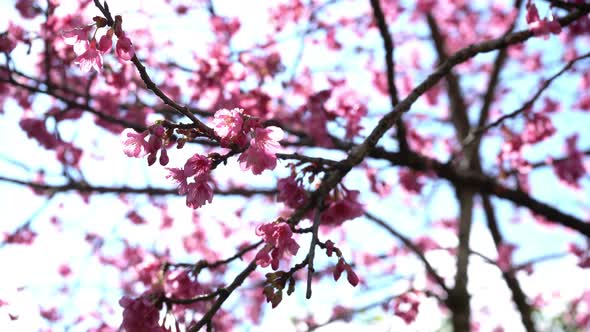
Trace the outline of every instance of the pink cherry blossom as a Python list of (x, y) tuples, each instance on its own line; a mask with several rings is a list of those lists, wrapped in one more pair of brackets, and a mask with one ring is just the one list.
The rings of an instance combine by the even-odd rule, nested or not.
[(144, 156), (147, 151), (147, 142), (145, 139), (148, 134), (148, 130), (141, 133), (136, 133), (133, 129), (127, 128), (121, 133), (120, 138), (123, 145), (123, 149), (125, 154), (129, 157), (139, 158)]
[(178, 193), (182, 195), (186, 194), (188, 191), (188, 187), (187, 178), (185, 174), (183, 169), (177, 168), (168, 168), (169, 174), (167, 177), (172, 179), (177, 183), (178, 187)]
[(186, 205), (191, 208), (195, 209), (212, 202), (213, 194), (213, 190), (207, 181), (207, 177), (200, 177), (195, 179), (195, 182), (189, 183), (187, 187)]
[(497, 264), (500, 269), (504, 272), (506, 272), (510, 270), (512, 266), (512, 256), (517, 247), (513, 244), (503, 244), (499, 246), (498, 251), (498, 255)]
[(406, 324), (410, 324), (415, 321), (418, 314), (420, 303), (418, 298), (416, 294), (412, 293), (405, 293), (395, 298), (394, 310), (394, 314), (402, 319)]
[(531, 144), (537, 143), (553, 135), (556, 131), (549, 117), (543, 114), (539, 113), (535, 113), (528, 117), (525, 126), (522, 136), (524, 142)]
[(166, 332), (166, 329), (159, 325), (159, 310), (154, 304), (149, 295), (145, 294), (135, 299), (125, 296), (119, 300), (120, 306), (124, 308), (123, 313), (123, 320), (120, 328), (126, 332)]
[(41, 13), (41, 9), (37, 6), (35, 5), (35, 1), (33, 0), (18, 0), (15, 6), (15, 7), (23, 18), (30, 19), (34, 18), (39, 14)]
[(262, 267), (266, 267), (270, 264), (273, 269), (277, 270), (279, 266), (279, 262), (285, 254), (296, 255), (300, 246), (292, 239), (293, 233), (290, 226), (284, 222), (275, 223), (268, 223), (260, 225), (256, 228), (256, 234), (262, 237), (267, 246), (260, 250), (256, 256), (256, 263)]
[(112, 46), (112, 35), (109, 36), (109, 34), (104, 34), (100, 39), (98, 45), (98, 50), (103, 53), (107, 53), (111, 50)]
[(115, 51), (118, 58), (122, 60), (127, 61), (131, 60), (134, 56), (135, 55), (133, 46), (130, 39), (124, 34), (120, 35), (118, 35), (118, 39), (116, 45)]
[(63, 39), (65, 44), (74, 46), (79, 43), (84, 43), (82, 42), (88, 41), (88, 36), (91, 26), (87, 26), (83, 27), (77, 28), (71, 30), (65, 31), (62, 34)]
[(401, 169), (399, 172), (399, 180), (400, 184), (406, 192), (414, 194), (419, 194), (424, 184), (421, 180), (422, 179), (420, 171), (418, 172), (406, 169)]
[(277, 199), (279, 202), (283, 202), (288, 206), (295, 209), (300, 207), (304, 205), (307, 201), (307, 195), (305, 190), (296, 182), (294, 177), (292, 176), (284, 179), (280, 179), (277, 183), (277, 187), (278, 191)]
[(67, 264), (63, 264), (59, 266), (58, 271), (61, 276), (64, 277), (64, 278), (70, 276), (72, 272), (71, 268)]
[(187, 177), (195, 176), (196, 178), (208, 175), (211, 169), (211, 160), (207, 157), (199, 154), (195, 154), (187, 160), (184, 166), (184, 175)]
[(253, 174), (257, 175), (262, 173), (265, 170), (273, 170), (276, 166), (276, 157), (275, 153), (279, 150), (280, 146), (279, 142), (283, 137), (283, 132), (280, 128), (271, 126), (266, 128), (256, 128), (254, 131), (254, 138), (251, 139), (249, 148), (241, 154), (238, 160), (243, 170), (251, 169)]
[(43, 120), (28, 117), (24, 117), (26, 118), (21, 119), (19, 123), (20, 127), (24, 130), (28, 137), (34, 139), (42, 146), (47, 149), (53, 149), (59, 144), (59, 140), (47, 130), (45, 123)]
[(392, 188), (387, 182), (378, 180), (378, 176), (377, 171), (375, 168), (368, 167), (366, 170), (366, 174), (370, 184), (371, 191), (379, 195), (379, 197), (384, 198), (391, 194)]
[(579, 180), (586, 174), (586, 169), (583, 162), (584, 156), (582, 152), (578, 150), (577, 143), (578, 135), (576, 134), (566, 138), (566, 159), (552, 162), (554, 170), (561, 181), (572, 188), (580, 188)]
[(577, 256), (579, 260), (577, 264), (579, 267), (589, 269), (590, 267), (590, 249), (588, 248), (585, 249), (573, 243), (569, 245), (569, 252)]
[(235, 108), (231, 110), (225, 109), (220, 109), (215, 113), (213, 121), (213, 126), (215, 133), (221, 137), (222, 141), (222, 145), (226, 146), (232, 143), (237, 144), (244, 140), (239, 138), (244, 137), (243, 128), (244, 122), (242, 114), (243, 110), (239, 108)]
[(54, 307), (47, 309), (41, 308), (40, 311), (40, 315), (47, 320), (51, 322), (55, 322), (61, 319), (61, 315), (60, 315), (58, 310)]
[(526, 6), (527, 6), (526, 20), (532, 32), (537, 36), (545, 36), (546, 39), (549, 33), (558, 34), (561, 32), (561, 27), (559, 23), (553, 18), (551, 13), (549, 18), (545, 18), (541, 20), (539, 16), (538, 11), (535, 4), (529, 1)]
[(81, 158), (83, 153), (83, 151), (79, 148), (70, 143), (64, 142), (60, 142), (55, 149), (57, 159), (64, 164), (69, 166), (78, 167)]
[(364, 211), (363, 206), (356, 200), (360, 192), (356, 190), (346, 191), (346, 192), (344, 197), (336, 201), (331, 202), (321, 214), (321, 225), (337, 226), (348, 220), (354, 219), (363, 215)]
[[(200, 283), (197, 280), (188, 270), (177, 270), (170, 273), (166, 276), (166, 288), (170, 290), (168, 295), (175, 298), (186, 299), (195, 297), (209, 292), (209, 290)], [(207, 302), (196, 302), (187, 306), (194, 310), (200, 311), (207, 310)], [(175, 312), (177, 312), (177, 317), (182, 317), (182, 314), (186, 308), (183, 306), (176, 308)]]
[(88, 72), (93, 67), (98, 73), (102, 68), (103, 61), (102, 57), (102, 53), (96, 49), (96, 43), (94, 40), (88, 45), (87, 40), (84, 44), (86, 48), (84, 52), (77, 57), (74, 61), (74, 64), (78, 64), (83, 72)]

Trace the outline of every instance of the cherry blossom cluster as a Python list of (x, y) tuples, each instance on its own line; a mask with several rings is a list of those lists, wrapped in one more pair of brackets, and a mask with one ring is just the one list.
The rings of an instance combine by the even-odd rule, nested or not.
[(577, 265), (582, 268), (590, 269), (590, 248), (589, 244), (586, 245), (586, 249), (581, 246), (572, 243), (569, 247), (569, 251), (576, 256), (579, 260), (578, 264)]
[[(325, 208), (321, 213), (320, 225), (333, 227), (341, 225), (346, 221), (354, 219), (363, 215), (364, 209), (362, 205), (358, 201), (359, 191), (355, 190), (349, 190), (344, 187), (341, 191), (335, 190), (331, 196), (326, 201)], [(277, 201), (285, 203), (289, 208), (296, 209), (302, 207), (307, 203), (308, 199), (307, 193), (302, 185), (302, 179), (297, 179), (294, 174), (288, 177), (281, 179), (277, 182), (277, 190), (278, 188)]]
[[(174, 180), (178, 185), (178, 192), (182, 195), (186, 195), (186, 206), (196, 209), (207, 203), (211, 203), (213, 196), (213, 190), (209, 184), (211, 167), (211, 159), (205, 156), (196, 154), (187, 160), (183, 168), (169, 168), (170, 173), (168, 177)], [(192, 178), (193, 182), (189, 182), (190, 178)]]
[(566, 158), (562, 160), (554, 160), (550, 159), (549, 161), (553, 166), (554, 171), (563, 184), (575, 189), (579, 189), (580, 187), (579, 180), (588, 172), (584, 164), (584, 154), (577, 148), (578, 135), (575, 134), (566, 138), (566, 144), (565, 148), (566, 154)]
[[(219, 137), (219, 142), (222, 147), (226, 147), (241, 153), (238, 159), (242, 170), (251, 170), (254, 175), (260, 174), (265, 170), (275, 169), (277, 162), (276, 152), (281, 148), (279, 142), (283, 137), (283, 130), (275, 126), (261, 127), (259, 119), (245, 115), (243, 109), (236, 108), (231, 110), (221, 109), (215, 113), (212, 123), (215, 134)], [(178, 184), (178, 192), (182, 195), (186, 195), (186, 205), (196, 209), (207, 203), (212, 201), (213, 190), (209, 183), (211, 179), (210, 174), (213, 167), (212, 158), (196, 154), (187, 160), (183, 168), (169, 168), (169, 177)], [(147, 154), (148, 165), (153, 165), (157, 159), (158, 152), (160, 156), (159, 161), (162, 166), (168, 165), (169, 159), (166, 148), (171, 140), (173, 130), (167, 130), (161, 125), (157, 124), (142, 132), (138, 133), (131, 129), (124, 130), (121, 134), (121, 141), (125, 154), (130, 157), (140, 158)], [(177, 148), (182, 148), (185, 141), (181, 139), (177, 141)], [(190, 181), (191, 177), (195, 181)]]
[(159, 324), (159, 310), (155, 303), (154, 294), (146, 293), (135, 299), (125, 296), (119, 300), (120, 306), (124, 308), (123, 313), (123, 320), (120, 328), (126, 332), (167, 332), (169, 331)]
[(526, 16), (526, 20), (531, 30), (537, 36), (545, 36), (546, 39), (550, 33), (555, 34), (559, 34), (561, 31), (561, 27), (559, 23), (553, 17), (551, 13), (546, 17), (541, 20), (537, 9), (535, 5), (532, 0), (528, 0), (526, 5), (527, 9)]
[[(73, 63), (78, 64), (83, 72), (87, 72), (93, 67), (97, 72), (101, 71), (103, 63), (103, 55), (109, 53), (112, 48), (112, 39), (114, 34), (117, 38), (117, 42), (115, 48), (115, 53), (118, 58), (123, 61), (130, 61), (134, 56), (134, 49), (130, 39), (122, 29), (122, 17), (118, 15), (115, 18), (115, 22), (114, 26), (107, 29), (106, 33), (102, 36), (98, 42), (96, 40), (96, 34), (99, 29), (108, 26), (106, 18), (100, 17), (94, 17), (94, 24), (63, 32), (64, 42), (68, 45), (72, 45), (77, 57)], [(92, 38), (88, 38), (89, 34), (95, 25), (96, 29), (93, 34)]]
[(156, 162), (158, 153), (159, 151), (160, 155), (159, 161), (162, 166), (169, 164), (169, 159), (166, 147), (170, 135), (162, 125), (157, 124), (152, 126), (148, 129), (140, 133), (135, 132), (133, 129), (126, 129), (121, 133), (120, 137), (124, 153), (129, 157), (140, 158), (146, 155), (148, 155), (147, 161), (150, 166)]
[(265, 247), (258, 252), (255, 258), (257, 264), (263, 267), (271, 266), (273, 270), (277, 270), (279, 267), (279, 261), (286, 255), (284, 254), (295, 256), (299, 250), (299, 246), (292, 237), (293, 233), (290, 225), (282, 221), (280, 221), (259, 225), (256, 229), (256, 234), (261, 237), (266, 244)]
[(225, 109), (221, 109), (216, 112), (212, 123), (215, 133), (220, 137), (222, 146), (242, 148), (247, 147), (241, 154), (238, 159), (243, 170), (251, 170), (254, 175), (260, 174), (265, 170), (273, 170), (276, 166), (277, 159), (275, 154), (280, 148), (279, 142), (284, 136), (282, 129), (272, 126), (266, 127), (262, 127), (258, 119), (246, 116), (243, 109), (235, 108), (231, 110)]
[(299, 208), (306, 204), (308, 200), (307, 193), (303, 187), (302, 188), (301, 179), (298, 181), (294, 175), (291, 175), (290, 177), (278, 180), (277, 183), (277, 188), (278, 192), (277, 196), (277, 200), (284, 203), (289, 207), (293, 209)]
[(331, 199), (326, 201), (326, 208), (321, 214), (321, 225), (332, 226), (340, 226), (346, 221), (354, 219), (363, 215), (364, 209), (362, 205), (358, 201), (358, 197), (360, 193), (358, 190), (349, 190), (344, 188), (340, 194), (337, 190)]
[(393, 309), (395, 315), (403, 320), (407, 325), (415, 321), (418, 314), (419, 313), (420, 301), (419, 297), (416, 291), (411, 291), (400, 295), (394, 300)]
[(71, 143), (62, 140), (49, 132), (44, 120), (35, 118), (29, 115), (25, 115), (19, 122), (20, 127), (24, 130), (28, 137), (36, 140), (40, 145), (46, 149), (55, 151), (57, 159), (64, 164), (75, 167), (79, 167), (79, 162), (83, 154), (82, 150)]

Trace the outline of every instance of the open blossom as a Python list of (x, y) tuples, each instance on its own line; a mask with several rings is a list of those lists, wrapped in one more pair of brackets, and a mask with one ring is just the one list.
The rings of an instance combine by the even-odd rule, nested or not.
[(211, 203), (213, 196), (213, 190), (208, 182), (209, 178), (208, 174), (202, 174), (194, 178), (194, 182), (188, 182), (188, 177), (185, 169), (177, 168), (168, 168), (169, 174), (167, 177), (175, 181), (178, 186), (178, 193), (182, 195), (186, 195), (186, 206), (196, 209), (207, 203)]
[(304, 205), (307, 201), (307, 195), (305, 190), (298, 184), (293, 176), (283, 179), (278, 180), (277, 185), (278, 192), (277, 199), (280, 202), (284, 202), (288, 206), (295, 209), (300, 207)]
[(402, 319), (406, 324), (410, 324), (415, 321), (418, 314), (420, 303), (418, 296), (414, 293), (404, 293), (399, 296), (395, 299), (394, 310), (394, 314)]
[(124, 308), (123, 313), (123, 320), (121, 325), (121, 329), (126, 332), (166, 332), (165, 328), (159, 325), (159, 310), (149, 298), (149, 297), (143, 294), (140, 298), (134, 299), (125, 296), (119, 300), (120, 306)]
[(186, 205), (191, 208), (196, 209), (207, 203), (211, 203), (213, 196), (213, 190), (207, 181), (207, 177), (200, 177), (195, 179), (195, 182), (188, 183), (187, 190)]
[(24, 130), (28, 137), (37, 140), (40, 145), (47, 149), (53, 149), (59, 144), (59, 140), (53, 135), (48, 131), (44, 121), (36, 118), (24, 117), (19, 123), (20, 127)]
[(251, 169), (253, 174), (257, 175), (262, 173), (265, 169), (273, 170), (276, 166), (276, 153), (280, 147), (279, 141), (283, 138), (283, 130), (277, 127), (272, 126), (265, 128), (256, 128), (254, 131), (254, 138), (251, 139), (249, 148), (241, 154), (238, 160), (243, 170)]
[(354, 219), (363, 215), (364, 211), (363, 206), (356, 200), (360, 192), (356, 190), (352, 190), (350, 191), (346, 191), (346, 196), (339, 200), (331, 202), (321, 215), (321, 224), (324, 225), (337, 226), (348, 220)]
[(124, 34), (118, 35), (118, 39), (117, 41), (115, 50), (117, 57), (123, 60), (127, 61), (131, 60), (134, 56), (135, 55), (133, 46), (130, 39), (123, 33)]
[(208, 157), (196, 154), (189, 158), (186, 162), (184, 166), (184, 175), (187, 177), (195, 176), (196, 177), (200, 177), (209, 174), (211, 167), (211, 161)]
[(554, 170), (561, 181), (565, 183), (565, 184), (574, 188), (581, 188), (578, 182), (586, 173), (586, 169), (583, 162), (583, 153), (578, 150), (577, 145), (578, 134), (570, 136), (566, 140), (566, 149), (567, 157), (563, 160), (552, 162)]
[(402, 187), (406, 192), (415, 194), (419, 194), (424, 184), (421, 180), (422, 180), (422, 173), (420, 172), (410, 170), (406, 169), (401, 169), (399, 172), (399, 182)]
[(144, 156), (147, 150), (147, 142), (145, 139), (148, 134), (148, 130), (141, 133), (136, 133), (133, 129), (127, 128), (122, 132), (120, 137), (123, 145), (123, 149), (125, 154), (130, 157), (140, 158)]
[(551, 14), (549, 18), (540, 19), (536, 5), (529, 1), (528, 0), (527, 7), (526, 20), (532, 32), (537, 36), (547, 36), (549, 33), (558, 34), (561, 32), (561, 27), (559, 23), (552, 16)]
[(102, 57), (102, 53), (96, 49), (96, 43), (94, 40), (90, 43), (87, 41), (84, 42), (85, 51), (81, 54), (74, 60), (74, 64), (78, 64), (83, 72), (88, 72), (93, 67), (98, 73), (102, 68), (103, 61)]
[(228, 145), (232, 143), (242, 145), (245, 136), (243, 132), (243, 127), (244, 121), (242, 115), (243, 109), (235, 108), (231, 110), (223, 109), (216, 111), (213, 121), (213, 126), (215, 133), (221, 137), (223, 145)]
[(86, 27), (76, 28), (71, 30), (65, 31), (62, 34), (63, 39), (65, 44), (74, 46), (78, 44), (80, 44), (86, 41), (88, 41), (88, 34), (90, 30), (90, 26), (84, 26)]
[(514, 251), (518, 248), (513, 244), (503, 244), (498, 247), (498, 255), (497, 264), (500, 269), (504, 272), (505, 272), (509, 271), (512, 267), (512, 258)]
[(256, 263), (261, 266), (264, 267), (271, 265), (274, 270), (278, 269), (280, 260), (286, 252), (291, 255), (296, 255), (300, 246), (292, 239), (293, 233), (289, 225), (283, 221), (279, 223), (268, 223), (261, 225), (256, 228), (256, 234), (262, 237), (267, 246), (260, 250), (256, 256)]
[(524, 130), (523, 134), (523, 141), (530, 144), (537, 143), (553, 135), (556, 131), (556, 130), (552, 123), (550, 118), (543, 114), (539, 113), (535, 113), (530, 116), (527, 120)]

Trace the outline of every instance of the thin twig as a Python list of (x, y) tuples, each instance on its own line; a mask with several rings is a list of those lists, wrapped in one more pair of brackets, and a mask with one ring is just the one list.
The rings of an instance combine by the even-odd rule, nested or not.
[(314, 271), (314, 265), (315, 247), (318, 241), (318, 234), (319, 226), (321, 219), (321, 212), (323, 208), (323, 198), (320, 198), (317, 205), (316, 212), (312, 228), (312, 237), (310, 243), (310, 247), (308, 255), (308, 268), (307, 281), (306, 298), (310, 299), (312, 295), (312, 278)]

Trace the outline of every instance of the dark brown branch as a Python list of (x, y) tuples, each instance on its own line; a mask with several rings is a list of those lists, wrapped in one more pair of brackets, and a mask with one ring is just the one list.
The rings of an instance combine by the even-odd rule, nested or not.
[(482, 125), (472, 131), (462, 144), (463, 146), (467, 146), (475, 142), (486, 132), (490, 129), (498, 126), (508, 119), (514, 118), (532, 107), (545, 90), (549, 87), (554, 80), (558, 78), (572, 68), (575, 63), (579, 61), (590, 57), (590, 52), (587, 53), (569, 61), (562, 69), (544, 81), (544, 82), (534, 95), (519, 108), (507, 114), (503, 115), (496, 120), (489, 124), (484, 126)]
[(0, 78), (0, 82), (4, 82), (31, 92), (45, 94), (55, 98), (63, 102), (70, 108), (74, 108), (84, 110), (95, 115), (99, 118), (109, 122), (121, 125), (125, 127), (134, 129), (138, 131), (142, 131), (146, 129), (146, 128), (138, 124), (129, 122), (125, 120), (117, 118), (101, 112), (95, 109), (88, 105), (84, 105), (67, 98), (56, 93), (54, 91), (44, 90), (40, 88), (21, 83), (16, 81), (11, 77), (7, 79)]
[[(511, 290), (512, 298), (520, 315), (522, 323), (527, 332), (534, 332), (537, 330), (532, 317), (532, 309), (513, 271), (503, 271), (502, 275), (509, 289)], [(482, 195), (483, 206), (487, 224), (489, 228), (497, 250), (503, 245), (504, 241), (499, 229), (495, 212), (490, 197), (486, 195)]]
[[(455, 128), (456, 136), (461, 140), (468, 134), (470, 126), (469, 122), (464, 98), (462, 94), (461, 88), (459, 83), (459, 79), (451, 68), (445, 76), (449, 98), (451, 113), (451, 120)], [(438, 25), (435, 19), (431, 14), (426, 14), (427, 22), (431, 31), (431, 35), (441, 64), (449, 59), (445, 49), (444, 37), (441, 33)]]
[[(418, 98), (439, 81), (455, 66), (469, 59), (478, 54), (492, 51), (525, 41), (534, 35), (531, 31), (528, 30), (515, 33), (499, 38), (471, 45), (458, 51), (444, 62), (430, 75), (411, 92), (406, 98), (396, 105), (394, 110), (385, 115), (378, 123), (367, 138), (359, 145), (353, 147), (345, 160), (341, 161), (335, 171), (331, 172), (326, 176), (317, 190), (312, 193), (307, 204), (296, 211), (288, 221), (292, 224), (297, 223), (304, 215), (308, 211), (316, 205), (318, 197), (323, 197), (338, 184), (345, 175), (355, 166), (361, 163), (368, 154), (373, 151), (375, 146), (388, 129), (405, 113), (409, 111), (412, 105)], [(562, 26), (566, 26), (585, 14), (581, 12), (575, 12), (564, 17), (558, 20)], [(572, 219), (569, 219), (568, 224), (572, 224)], [(574, 218), (575, 222), (573, 224), (577, 224), (578, 220)], [(587, 230), (587, 234), (590, 234), (590, 230)]]
[(448, 180), (454, 184), (460, 186), (469, 187), (480, 193), (493, 195), (506, 200), (510, 201), (519, 206), (525, 207), (535, 214), (543, 216), (553, 223), (559, 224), (565, 227), (576, 231), (590, 238), (590, 223), (562, 211), (538, 200), (523, 191), (509, 188), (497, 182), (494, 178), (482, 175), (475, 172), (463, 170), (458, 170), (449, 164), (442, 163), (436, 160), (421, 156), (414, 153), (402, 155), (397, 153), (388, 152), (382, 149), (373, 149), (370, 155), (377, 158), (387, 159), (394, 164), (409, 167), (415, 170), (424, 171), (432, 171), (438, 176)]
[[(194, 114), (190, 112), (188, 108), (177, 103), (166, 95), (152, 80), (147, 72), (145, 67), (135, 54), (131, 60), (135, 66), (147, 88), (153, 92), (157, 96), (167, 105), (175, 109), (176, 111), (190, 119), (200, 131), (210, 138), (216, 138), (214, 131), (209, 127), (196, 118)], [(104, 7), (101, 5), (99, 0), (93, 0), (96, 6), (106, 18), (109, 26), (113, 26), (115, 23), (109, 10), (106, 1), (104, 1)]]
[[(551, 165), (552, 164), (557, 164), (564, 161), (569, 159), (571, 157), (567, 156), (563, 156), (565, 157), (551, 159), (551, 162), (547, 160), (539, 161), (531, 163), (530, 166), (533, 169), (539, 168)], [(519, 173), (519, 169), (512, 169), (507, 171), (504, 173), (508, 175), (513, 175)], [(590, 156), (590, 150), (584, 150), (586, 151), (581, 151), (582, 154), (586, 156)]]
[(553, 6), (564, 9), (569, 10), (574, 10), (576, 9), (584, 11), (590, 11), (590, 4), (580, 3), (576, 3), (568, 2), (561, 0), (544, 0), (550, 2)]
[(289, 154), (282, 153), (278, 153), (277, 152), (276, 157), (280, 159), (288, 160), (292, 159), (301, 161), (302, 162), (328, 166), (333, 166), (338, 164), (338, 161), (333, 160), (324, 158), (316, 157), (311, 157), (303, 155), (297, 153)]
[[(387, 79), (387, 83), (390, 100), (390, 104), (393, 110), (399, 101), (397, 89), (395, 83), (394, 45), (393, 39), (389, 32), (384, 14), (380, 4), (380, 0), (370, 0), (371, 6), (373, 11), (373, 15), (383, 42), (385, 53), (385, 59)], [(399, 145), (399, 150), (403, 152), (409, 150), (406, 134), (406, 130), (403, 122), (401, 118), (399, 118), (396, 123), (397, 138)]]
[(199, 271), (206, 268), (213, 269), (223, 265), (225, 265), (237, 259), (241, 259), (243, 255), (255, 249), (260, 246), (264, 242), (261, 240), (257, 242), (243, 248), (238, 251), (230, 257), (222, 260), (218, 260), (213, 262), (209, 262), (205, 260), (198, 261), (197, 263), (172, 263), (168, 262), (163, 265), (163, 270), (166, 271), (171, 267), (178, 268), (190, 268), (195, 275), (199, 273)]
[(190, 326), (187, 330), (187, 332), (194, 332), (198, 331), (209, 322), (210, 322), (215, 314), (221, 306), (227, 299), (233, 291), (239, 287), (252, 272), (256, 269), (257, 265), (255, 261), (252, 261), (234, 280), (228, 287), (219, 290), (219, 296), (202, 318), (193, 326)]
[[(42, 184), (29, 181), (7, 178), (0, 175), (0, 181), (12, 183), (29, 187), (33, 189), (47, 191), (53, 193), (75, 191), (82, 193), (117, 194), (143, 194), (155, 196), (168, 195), (179, 195), (176, 189), (160, 188), (151, 187), (137, 188), (125, 186), (114, 187), (108, 186), (95, 186), (84, 183), (72, 182), (61, 185), (56, 185)], [(277, 191), (273, 189), (255, 189), (233, 188), (226, 190), (215, 189), (214, 193), (218, 195), (235, 195), (247, 197), (255, 195), (273, 195)]]
[[(496, 90), (500, 80), (500, 75), (506, 62), (508, 53), (506, 48), (499, 50), (494, 62), (487, 86), (486, 92), (483, 98), (482, 106), (477, 124), (477, 128), (484, 126), (488, 119), (490, 110), (493, 103)], [(504, 35), (511, 33), (515, 28), (522, 4), (522, 0), (515, 0), (514, 7), (516, 10), (515, 18)], [(479, 151), (479, 146), (480, 140), (478, 139), (473, 150), (473, 158), (475, 158)]]
[(312, 282), (312, 278), (314, 271), (314, 266), (315, 248), (318, 241), (318, 236), (319, 226), (321, 219), (321, 212), (323, 208), (323, 200), (324, 199), (320, 198), (318, 204), (312, 228), (312, 237), (310, 243), (310, 248), (307, 256), (308, 258), (308, 270), (307, 281), (306, 298), (310, 299), (312, 295), (312, 291), (311, 286)]
[(308, 327), (307, 332), (311, 332), (335, 322), (341, 320), (347, 320), (353, 315), (358, 313), (362, 313), (374, 308), (381, 307), (387, 304), (394, 299), (400, 295), (391, 296), (377, 302), (371, 303), (362, 307), (355, 308), (347, 310), (349, 312), (339, 313), (332, 317), (327, 321), (325, 323), (312, 325)]

